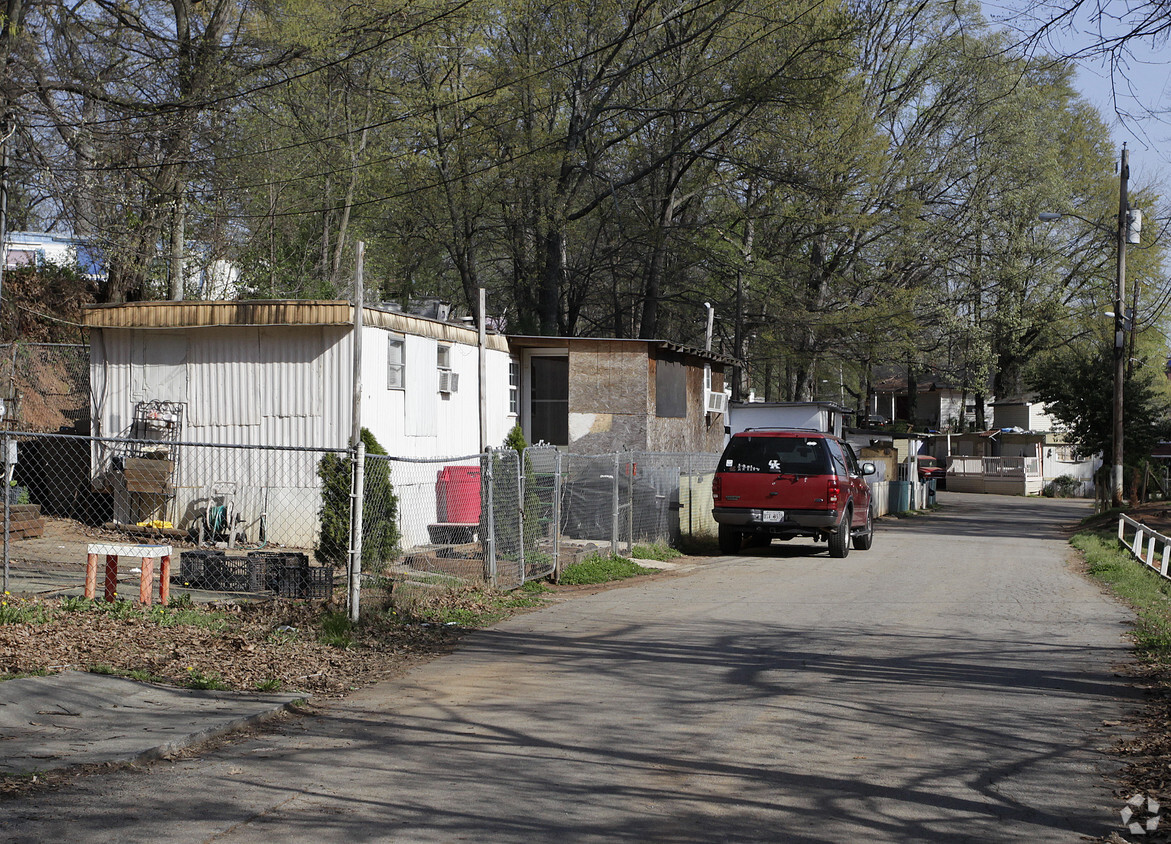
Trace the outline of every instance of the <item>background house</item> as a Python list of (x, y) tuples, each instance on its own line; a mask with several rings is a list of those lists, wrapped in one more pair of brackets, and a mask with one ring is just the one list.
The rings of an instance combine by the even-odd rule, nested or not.
[(27, 266), (40, 267), (50, 263), (63, 267), (75, 267), (84, 275), (96, 280), (105, 279), (105, 271), (100, 252), (86, 241), (68, 235), (37, 232), (12, 231), (7, 233), (4, 245), (5, 269), (14, 269)]
[(581, 454), (600, 454), (625, 450), (657, 452), (720, 452), (724, 439), (724, 366), (732, 364), (729, 358), (659, 340), (575, 338), (509, 335), (507, 343), (515, 356), (512, 387), (517, 414), (529, 443), (547, 442)]
[(993, 404), (992, 428), (1001, 430), (1010, 429), (1018, 429), (1022, 431), (1051, 432), (1058, 432), (1059, 427), (1055, 420), (1046, 412), (1043, 404), (1029, 396), (1020, 396), (995, 400)]
[(915, 418), (910, 420), (910, 404), (907, 378), (903, 376), (889, 377), (875, 383), (869, 401), (869, 412), (893, 420), (898, 419), (910, 421), (913, 425), (941, 431), (973, 426), (977, 418), (976, 398), (972, 393), (952, 384), (938, 375), (924, 374), (918, 378)]

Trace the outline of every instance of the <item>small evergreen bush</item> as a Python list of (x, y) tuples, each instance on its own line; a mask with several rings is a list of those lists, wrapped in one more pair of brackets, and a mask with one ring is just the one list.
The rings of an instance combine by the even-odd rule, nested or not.
[[(363, 534), (362, 568), (373, 567), (397, 555), (400, 536), (397, 524), (397, 498), (390, 480), (389, 464), (382, 460), (368, 460), (365, 469), (362, 528)], [(343, 565), (347, 563), (350, 523), (350, 460), (335, 454), (327, 454), (319, 461), (318, 475), (322, 483), (322, 505), (319, 512), (320, 528), (315, 557), (324, 564)], [(368, 429), (363, 428), (361, 434), (367, 455), (383, 455), (387, 454)]]

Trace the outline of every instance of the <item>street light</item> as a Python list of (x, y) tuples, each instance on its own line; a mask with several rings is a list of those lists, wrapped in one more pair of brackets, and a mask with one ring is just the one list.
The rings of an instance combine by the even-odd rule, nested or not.
[[(1112, 313), (1114, 320), (1114, 350), (1112, 459), (1110, 487), (1112, 506), (1122, 505), (1123, 486), (1123, 390), (1125, 381), (1126, 359), (1125, 331), (1134, 329), (1132, 321), (1128, 321), (1125, 303), (1126, 243), (1138, 243), (1141, 226), (1141, 211), (1129, 209), (1128, 200), (1129, 153), (1124, 142), (1121, 154), (1119, 200), (1116, 235), (1117, 241), (1117, 259), (1114, 309)], [(1103, 228), (1092, 221), (1072, 213), (1041, 212), (1038, 216), (1041, 221), (1053, 221), (1065, 216), (1073, 217), (1098, 228)]]

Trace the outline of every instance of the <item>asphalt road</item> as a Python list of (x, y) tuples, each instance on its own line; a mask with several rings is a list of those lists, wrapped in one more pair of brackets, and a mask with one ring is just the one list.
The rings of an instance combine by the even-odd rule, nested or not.
[(1101, 774), (1117, 764), (1100, 752), (1102, 721), (1116, 720), (1138, 700), (1113, 669), (1127, 659), (1126, 628), (1130, 614), (1073, 571), (1061, 527), (1089, 513), (1085, 503), (941, 494), (941, 514), (880, 524), (873, 549), (833, 561), (822, 546), (802, 541), (711, 561), (688, 574), (578, 597), (470, 636), (458, 652), (329, 706), (323, 713), (190, 759), (88, 778), (52, 793), (0, 803), (0, 841), (356, 841), (973, 842), (1072, 841), (1118, 829), (1118, 809)]

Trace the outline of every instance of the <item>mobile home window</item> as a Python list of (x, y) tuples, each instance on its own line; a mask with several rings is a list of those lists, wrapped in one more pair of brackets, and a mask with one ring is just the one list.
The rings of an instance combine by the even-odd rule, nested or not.
[(437, 365), (438, 369), (445, 370), (451, 369), (451, 347), (447, 345), (437, 345)]
[(520, 406), (520, 363), (516, 360), (510, 360), (509, 365), (509, 414), (514, 415), (518, 415)]
[(390, 335), (388, 340), (387, 369), (387, 389), (404, 389), (405, 341), (402, 336)]
[(663, 417), (683, 418), (687, 416), (686, 400), (687, 396), (686, 367), (681, 361), (658, 359), (655, 366), (656, 416)]

